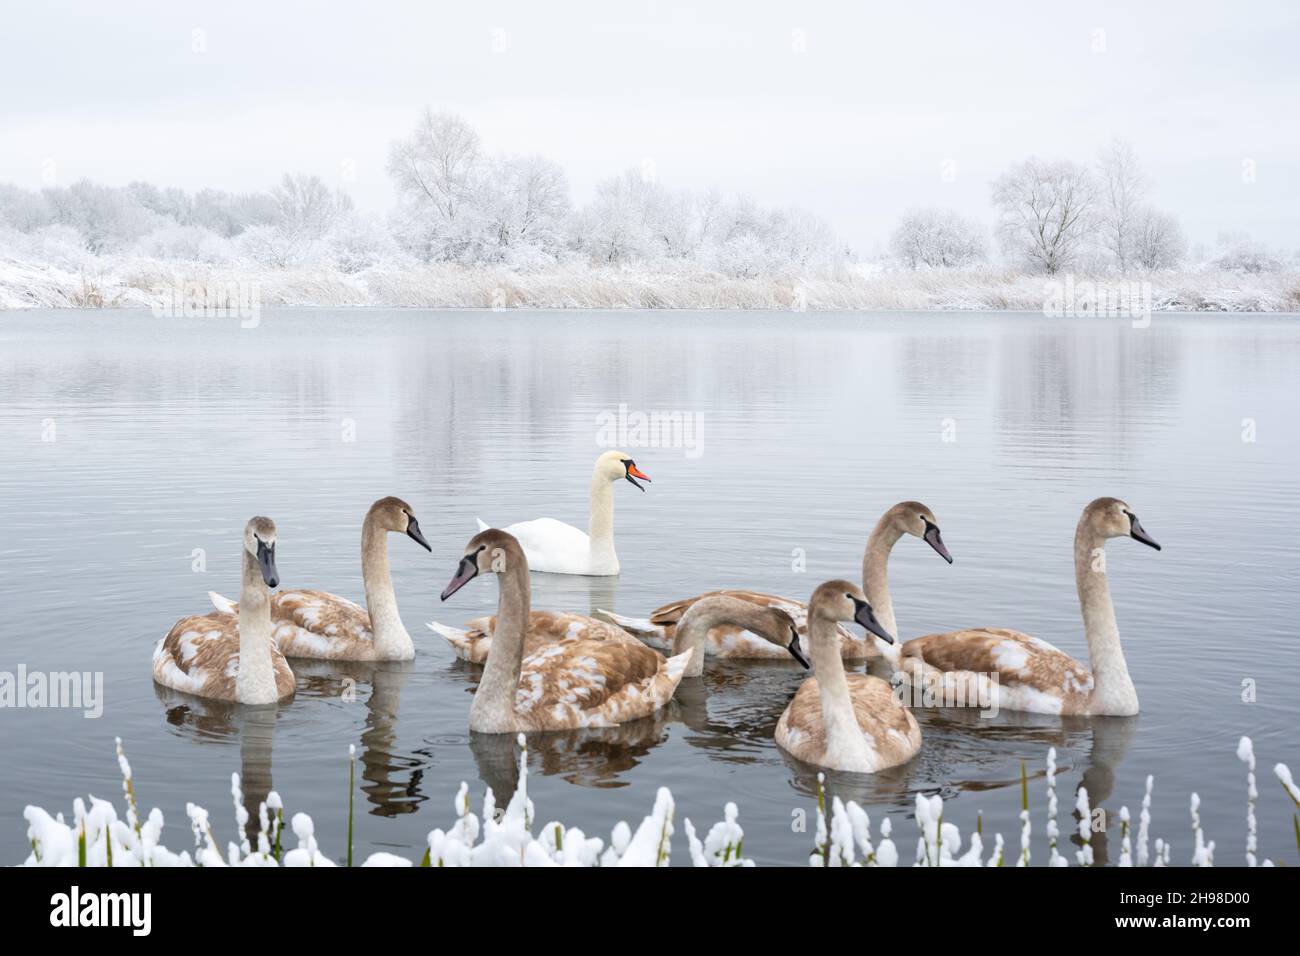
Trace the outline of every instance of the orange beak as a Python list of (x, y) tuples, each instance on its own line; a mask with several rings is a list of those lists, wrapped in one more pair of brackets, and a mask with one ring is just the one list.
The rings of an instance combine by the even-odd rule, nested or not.
[(629, 465), (627, 469), (628, 474), (636, 478), (642, 479), (647, 481), (651, 480), (649, 476), (640, 471), (635, 465)]

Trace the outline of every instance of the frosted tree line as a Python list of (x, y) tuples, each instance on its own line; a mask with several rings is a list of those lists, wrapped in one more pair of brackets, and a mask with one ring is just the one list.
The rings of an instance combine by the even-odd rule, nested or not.
[[(747, 197), (683, 190), (659, 182), (649, 162), (601, 181), (590, 202), (575, 206), (563, 168), (543, 156), (494, 154), (485, 150), (475, 129), (461, 116), (425, 110), (408, 135), (391, 142), (387, 167), (399, 201), (388, 216), (360, 212), (347, 195), (311, 173), (288, 173), (265, 192), (188, 191), (138, 182), (115, 188), (86, 180), (34, 191), (0, 183), (0, 257), (78, 271), (102, 257), (130, 257), (213, 266), (252, 266), (271, 269), (325, 268), (349, 275), (373, 268), (416, 268), (424, 264), (503, 267), (523, 274), (562, 267), (707, 271), (738, 279), (835, 272), (856, 258), (825, 222), (804, 209), (764, 207)], [(907, 270), (969, 269), (990, 263), (996, 250), (1011, 269), (1028, 274), (1174, 269), (1188, 261), (1188, 246), (1175, 217), (1149, 204), (1150, 185), (1131, 146), (1116, 139), (1092, 163), (1032, 158), (1011, 166), (991, 184), (993, 228), (945, 208), (908, 210), (892, 233), (886, 265)], [(1287, 267), (1283, 257), (1240, 234), (1228, 234), (1203, 261), (1240, 272), (1275, 272)]]
[(245, 262), (274, 269), (323, 265), (349, 274), (375, 266), (415, 267), (424, 262), (503, 266), (523, 271), (573, 264), (620, 267), (684, 265), (745, 277), (831, 267), (844, 261), (847, 254), (825, 222), (800, 208), (764, 208), (745, 196), (729, 197), (715, 191), (697, 194), (659, 184), (649, 166), (630, 169), (599, 184), (592, 202), (575, 208), (563, 168), (538, 155), (495, 155), (484, 151), (477, 132), (460, 116), (425, 111), (409, 135), (391, 143), (388, 168), (398, 196), (397, 208), (387, 217), (358, 212), (349, 197), (310, 173), (291, 173), (265, 193), (190, 192), (138, 182), (117, 189), (87, 181), (35, 191), (0, 184), (0, 253), (75, 270), (89, 256), (127, 255), (219, 265)]
[[(1006, 263), (1030, 273), (1053, 275), (1068, 271), (1134, 273), (1178, 268), (1187, 262), (1189, 247), (1176, 217), (1149, 204), (1150, 183), (1131, 144), (1117, 138), (1102, 149), (1094, 163), (1032, 158), (1011, 166), (991, 184), (991, 200), (997, 216), (993, 232)], [(909, 209), (891, 235), (891, 253), (902, 266), (914, 270), (976, 266), (989, 261), (990, 249), (983, 224), (946, 208)], [(1219, 238), (1217, 251), (1201, 258), (1220, 268), (1255, 273), (1283, 270), (1284, 258), (1244, 234), (1225, 232)]]

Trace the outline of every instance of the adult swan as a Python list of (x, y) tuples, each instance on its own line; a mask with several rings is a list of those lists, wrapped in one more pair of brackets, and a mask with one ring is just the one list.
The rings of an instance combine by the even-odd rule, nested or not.
[[(597, 458), (592, 474), (589, 501), (589, 529), (585, 534), (577, 528), (549, 517), (509, 525), (504, 530), (514, 537), (522, 548), (533, 571), (598, 576), (618, 575), (620, 567), (614, 545), (613, 522), (613, 484), (623, 479), (644, 491), (637, 479), (649, 481), (649, 477), (639, 470), (630, 456), (618, 451), (608, 451)], [(488, 530), (489, 526), (479, 519), (479, 531)]]

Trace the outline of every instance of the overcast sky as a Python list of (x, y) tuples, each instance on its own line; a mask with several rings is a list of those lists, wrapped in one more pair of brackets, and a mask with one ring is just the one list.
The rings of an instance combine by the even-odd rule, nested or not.
[(0, 31), (0, 180), (31, 187), (87, 177), (113, 185), (139, 179), (188, 188), (265, 189), (287, 170), (309, 170), (345, 187), (362, 208), (384, 212), (394, 200), (384, 167), (389, 141), (408, 132), (422, 106), (460, 112), (478, 128), (488, 151), (542, 153), (566, 167), (576, 202), (586, 201), (598, 180), (650, 159), (661, 183), (748, 193), (759, 202), (811, 207), (862, 252), (874, 251), (905, 207), (938, 203), (990, 221), (989, 182), (1008, 164), (1032, 155), (1090, 160), (1113, 134), (1133, 142), (1153, 183), (1152, 202), (1178, 215), (1192, 240), (1212, 243), (1220, 229), (1245, 230), (1289, 250), (1300, 248), (1300, 8), (1296, 0), (1120, 3), (728, 2), (397, 2), (61, 2), (8, 7)]

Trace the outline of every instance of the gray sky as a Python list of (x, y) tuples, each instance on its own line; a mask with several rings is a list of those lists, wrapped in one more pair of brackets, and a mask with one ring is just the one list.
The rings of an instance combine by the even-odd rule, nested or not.
[[(1133, 142), (1153, 183), (1152, 202), (1178, 215), (1192, 240), (1212, 242), (1220, 229), (1246, 230), (1289, 251), (1300, 247), (1300, 5), (1293, 0), (1051, 4), (1040, 2), (939, 3), (573, 2), (221, 2), (46, 2), (7, 9), (0, 39), (0, 180), (30, 187), (87, 177), (113, 185), (139, 179), (188, 188), (263, 189), (287, 170), (310, 170), (348, 189), (363, 209), (387, 210), (394, 199), (384, 166), (389, 141), (409, 131), (421, 106), (459, 111), (476, 126), (490, 151), (542, 153), (567, 168), (575, 201), (586, 201), (599, 179), (652, 158), (661, 183), (747, 193), (766, 204), (794, 203), (813, 209), (864, 253), (883, 241), (899, 213), (909, 205), (946, 204), (989, 222), (988, 182), (1006, 165), (1032, 154), (1089, 160), (1113, 134)], [(1255, 182), (1242, 181), (1246, 161), (1254, 162)]]

